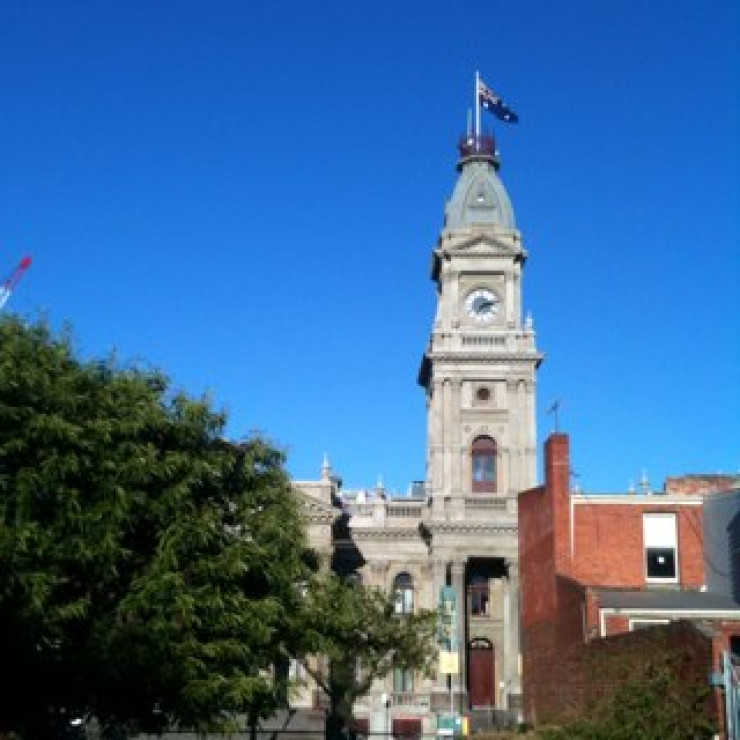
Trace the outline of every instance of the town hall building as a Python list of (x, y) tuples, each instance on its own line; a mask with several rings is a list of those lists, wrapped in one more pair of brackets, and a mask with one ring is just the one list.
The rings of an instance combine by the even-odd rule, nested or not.
[[(523, 277), (527, 254), (508, 194), (499, 175), (500, 163), (493, 136), (469, 134), (459, 142), (458, 177), (444, 211), (444, 222), (431, 258), (431, 278), (438, 298), (428, 343), (422, 353), (418, 381), (427, 399), (427, 480), (413, 484), (407, 496), (390, 497), (381, 485), (365, 490), (344, 490), (326, 460), (319, 481), (293, 482), (306, 509), (310, 543), (335, 570), (368, 585), (396, 592), (398, 611), (438, 607), (442, 591), (454, 600), (455, 629), (450, 632), (448, 672), (429, 679), (399, 669), (376, 686), (354, 709), (359, 723), (374, 732), (435, 732), (435, 713), (453, 708), (459, 712), (510, 712), (516, 718), (522, 705), (517, 494), (536, 485), (536, 375), (543, 356), (537, 349), (532, 321), (522, 313)], [(297, 705), (319, 706), (321, 698), (309, 685)]]

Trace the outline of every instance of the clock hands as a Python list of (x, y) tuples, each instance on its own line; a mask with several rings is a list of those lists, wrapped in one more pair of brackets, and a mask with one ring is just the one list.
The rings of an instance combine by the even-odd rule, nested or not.
[(500, 301), (499, 297), (490, 290), (482, 288), (470, 292), (464, 304), (469, 316), (479, 322), (489, 321), (496, 315)]
[(495, 308), (496, 302), (495, 300), (488, 298), (484, 298), (478, 297), (475, 301), (473, 306), (476, 313), (482, 313), (486, 312), (491, 311)]

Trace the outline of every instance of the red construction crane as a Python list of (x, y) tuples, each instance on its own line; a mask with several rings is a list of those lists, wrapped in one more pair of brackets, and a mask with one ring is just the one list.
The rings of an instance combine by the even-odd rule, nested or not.
[(0, 285), (0, 310), (2, 310), (12, 294), (13, 290), (31, 264), (31, 258), (26, 255), (21, 261), (17, 267), (13, 271)]

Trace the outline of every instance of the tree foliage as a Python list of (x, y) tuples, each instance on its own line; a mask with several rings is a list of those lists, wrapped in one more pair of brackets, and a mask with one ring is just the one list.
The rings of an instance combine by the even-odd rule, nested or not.
[(35, 738), (51, 735), (72, 716), (95, 715), (106, 728), (121, 725), (152, 732), (173, 723), (199, 730), (230, 726), (237, 712), (264, 716), (274, 708), (279, 688), (266, 673), (277, 655), (284, 654), (292, 626), (286, 622), (300, 599), (296, 586), (309, 576), (301, 522), (279, 452), (258, 437), (235, 446), (222, 438), (226, 418), (207, 401), (172, 392), (167, 378), (155, 370), (119, 367), (113, 360), (81, 361), (67, 336), (56, 337), (44, 324), (26, 325), (15, 318), (0, 319), (0, 649), (7, 688), (0, 700), (0, 729)]
[[(422, 610), (412, 614), (395, 614), (395, 595), (348, 581), (334, 574), (322, 574), (313, 581), (295, 617), (300, 630), (302, 652), (299, 657), (306, 670), (329, 698), (328, 736), (339, 735), (349, 726), (355, 701), (368, 692), (375, 680), (383, 678), (396, 667), (430, 673), (436, 653), (436, 612)], [(312, 660), (311, 655), (323, 656), (319, 661)]]

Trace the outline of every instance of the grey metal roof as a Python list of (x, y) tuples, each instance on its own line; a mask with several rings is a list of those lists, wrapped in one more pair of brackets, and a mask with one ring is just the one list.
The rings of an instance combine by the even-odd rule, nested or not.
[(488, 157), (474, 157), (464, 162), (461, 172), (445, 211), (445, 230), (453, 230), (476, 224), (498, 224), (507, 229), (515, 229), (514, 212), (508, 195), (497, 173), (492, 159)]
[(740, 605), (727, 594), (711, 592), (670, 590), (666, 589), (634, 590), (609, 590), (595, 589), (600, 594), (600, 606), (605, 608), (644, 609), (672, 611), (687, 611), (694, 612), (699, 611), (736, 610), (740, 618)]

